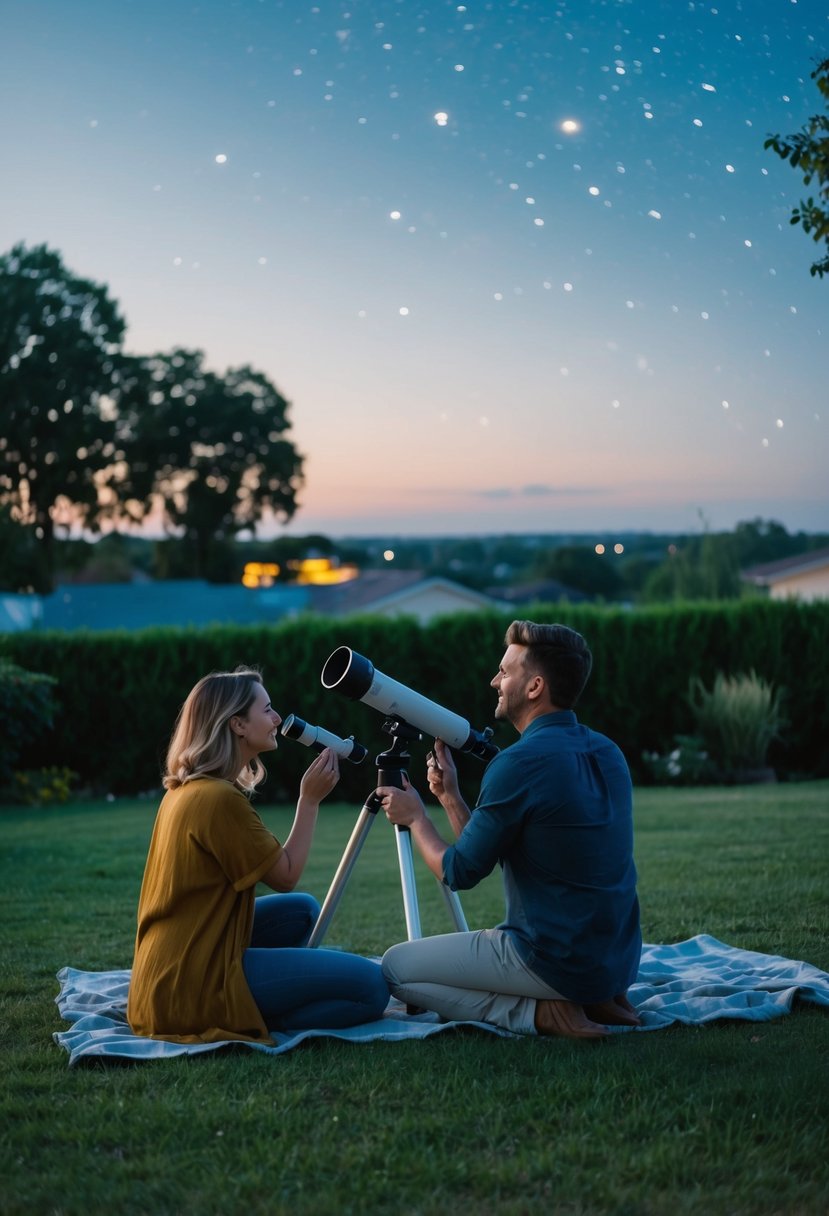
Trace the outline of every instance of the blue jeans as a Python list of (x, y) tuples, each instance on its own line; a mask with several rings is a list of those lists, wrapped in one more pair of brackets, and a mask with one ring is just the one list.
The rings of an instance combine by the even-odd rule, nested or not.
[(329, 1029), (345, 1027), (380, 1019), (391, 995), (379, 964), (359, 956), (333, 950), (305, 947), (319, 913), (319, 905), (313, 897), (304, 893), (265, 895), (256, 899), (251, 942), (243, 957), (243, 966), (249, 988), (268, 1028), (274, 1030), (292, 1030), (308, 1028)]

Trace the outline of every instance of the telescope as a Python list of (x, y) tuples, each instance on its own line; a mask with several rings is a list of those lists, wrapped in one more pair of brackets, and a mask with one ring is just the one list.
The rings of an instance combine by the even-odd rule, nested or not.
[(291, 714), (283, 721), (280, 733), (284, 736), (295, 740), (320, 752), (327, 747), (332, 749), (338, 756), (355, 764), (361, 763), (367, 755), (367, 749), (351, 736), (344, 739), (318, 726), (309, 724), (295, 714)]
[(368, 659), (342, 645), (330, 655), (325, 664), (321, 676), (322, 686), (329, 690), (335, 690), (351, 700), (359, 700), (391, 718), (399, 720), (418, 730), (440, 739), (451, 748), (470, 753), (487, 762), (498, 753), (498, 747), (491, 742), (492, 730), (488, 727), (482, 732), (475, 731), (466, 720), (378, 671)]

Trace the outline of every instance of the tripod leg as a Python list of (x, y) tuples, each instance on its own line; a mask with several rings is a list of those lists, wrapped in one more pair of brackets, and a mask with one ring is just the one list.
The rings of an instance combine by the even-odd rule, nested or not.
[(439, 879), (436, 880), (447, 905), (449, 913), (458, 932), (468, 932), (468, 925), (461, 904), (458, 894)]
[(362, 809), (342, 857), (308, 942), (308, 947), (316, 947), (320, 945), (330, 923), (369, 830), (376, 819), (378, 805), (373, 805), (371, 797)]
[(408, 828), (396, 825), (395, 830), (408, 941), (411, 941), (422, 937), (413, 860), (411, 837)]

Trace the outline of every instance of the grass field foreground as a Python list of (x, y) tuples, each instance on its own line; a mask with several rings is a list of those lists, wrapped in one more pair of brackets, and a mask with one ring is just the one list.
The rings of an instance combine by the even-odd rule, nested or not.
[[(231, 1214), (470, 1213), (632, 1216), (823, 1214), (829, 1210), (829, 1012), (805, 1005), (772, 1023), (732, 1023), (623, 1035), (600, 1045), (536, 1039), (504, 1040), (471, 1031), (439, 1035), (420, 1043), (352, 1045), (320, 1040), (277, 1058), (241, 1050), (146, 1064), (95, 1064), (72, 1069), (50, 1036), (64, 1026), (55, 1008), (55, 973), (63, 964), (93, 970), (130, 965), (136, 904), (156, 804), (124, 801), (41, 810), (7, 809), (0, 814), (0, 891), (4, 945), (0, 974), (3, 1068), (0, 1211), (7, 1213)], [(637, 791), (637, 845), (644, 937), (649, 942), (673, 942), (703, 931), (737, 946), (807, 960), (829, 971), (829, 782), (719, 789)], [(405, 934), (392, 829), (381, 819), (370, 833), (331, 929), (327, 942), (374, 955)], [(356, 818), (356, 807), (325, 806), (303, 888), (322, 899)], [(496, 923), (504, 907), (498, 877), (462, 897), (471, 927)], [(433, 879), (417, 870), (425, 933), (449, 928)], [(291, 811), (264, 806), (260, 812), (277, 835), (285, 835)]]

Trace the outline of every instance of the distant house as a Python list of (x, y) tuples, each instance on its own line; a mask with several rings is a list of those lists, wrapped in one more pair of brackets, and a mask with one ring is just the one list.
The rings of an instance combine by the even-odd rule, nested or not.
[(829, 547), (813, 551), (746, 569), (741, 574), (742, 579), (758, 587), (767, 589), (771, 598), (776, 600), (795, 599), (806, 601), (829, 598)]
[(313, 588), (311, 607), (322, 614), (337, 617), (358, 613), (368, 613), (385, 616), (411, 615), (424, 623), (439, 615), (462, 611), (503, 610), (510, 608), (505, 601), (473, 590), (463, 585), (441, 577), (424, 578), (419, 571), (366, 571), (357, 579), (334, 586)]
[(346, 583), (320, 586), (288, 584), (251, 588), (236, 584), (210, 584), (203, 580), (176, 580), (136, 583), (64, 585), (48, 596), (0, 594), (0, 633), (31, 629), (84, 630), (135, 629), (158, 626), (201, 627), (217, 624), (270, 624), (307, 612), (336, 617), (362, 612), (388, 616), (409, 614), (424, 622), (442, 613), (504, 608), (508, 605), (446, 579), (425, 578), (417, 571), (369, 571)]

